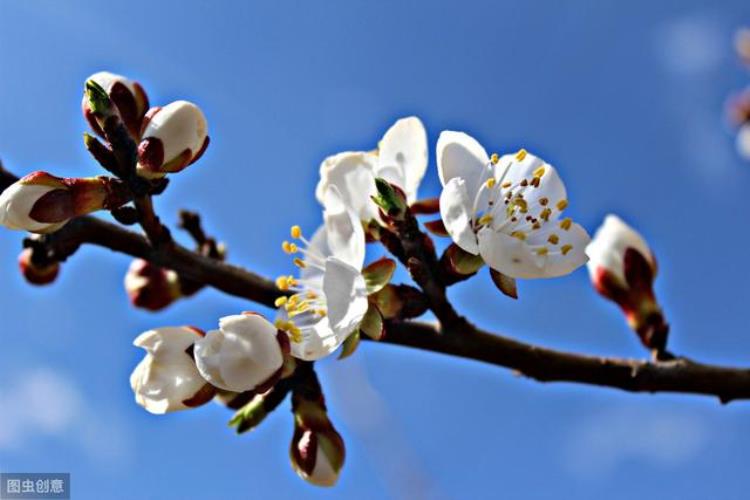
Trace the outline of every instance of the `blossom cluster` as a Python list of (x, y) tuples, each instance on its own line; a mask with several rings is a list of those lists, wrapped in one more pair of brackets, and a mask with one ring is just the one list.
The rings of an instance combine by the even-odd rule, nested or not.
[[(418, 192), (429, 165), (428, 133), (418, 117), (397, 119), (374, 147), (331, 155), (321, 162), (315, 196), (321, 207), (322, 224), (308, 236), (295, 224), (281, 247), (299, 271), (278, 276), (275, 316), (272, 321), (253, 311), (219, 318), (218, 328), (207, 332), (192, 326), (161, 327), (144, 332), (133, 343), (147, 352), (129, 379), (137, 403), (151, 413), (160, 414), (189, 409), (215, 400), (238, 411), (230, 423), (241, 433), (256, 427), (290, 392), (295, 422), (289, 458), (298, 474), (310, 483), (329, 486), (336, 482), (345, 458), (344, 441), (331, 423), (312, 363), (341, 350), (341, 358), (353, 353), (362, 335), (376, 341), (387, 335), (389, 322), (415, 317), (434, 307), (427, 290), (390, 283), (397, 263), (388, 257), (367, 263), (367, 244), (379, 241), (416, 276), (419, 266), (442, 266), (440, 270), (428, 269), (443, 291), (454, 282), (471, 277), (486, 264), (500, 290), (515, 297), (515, 280), (564, 277), (587, 263), (595, 290), (619, 305), (643, 344), (658, 354), (665, 350), (668, 327), (653, 292), (657, 261), (643, 238), (614, 214), (607, 217), (592, 241), (585, 229), (568, 216), (569, 201), (563, 180), (554, 165), (524, 149), (503, 154), (489, 153), (477, 140), (464, 132), (448, 130), (439, 133), (434, 150), (437, 174), (442, 188), (438, 198), (419, 199)], [(86, 135), (86, 148), (113, 177), (61, 178), (42, 171), (29, 174), (0, 194), (0, 224), (34, 233), (18, 262), (26, 279), (35, 284), (51, 283), (60, 272), (56, 255), (43, 252), (46, 235), (62, 230), (72, 219), (106, 209), (119, 220), (138, 221), (139, 209), (127, 206), (136, 198), (158, 194), (166, 187), (163, 177), (182, 171), (201, 157), (209, 142), (206, 117), (196, 105), (182, 100), (150, 108), (147, 94), (137, 82), (104, 71), (88, 78), (82, 104), (83, 115), (97, 137)], [(123, 280), (133, 305), (155, 312), (201, 287), (174, 271), (137, 258)], [(438, 260), (433, 240), (419, 229), (416, 215), (439, 214), (439, 219), (423, 223), (433, 234), (450, 238), (443, 256)], [(195, 230), (199, 251), (208, 258), (224, 259), (224, 250)], [(429, 262), (415, 263), (398, 240), (407, 237), (404, 233)]]

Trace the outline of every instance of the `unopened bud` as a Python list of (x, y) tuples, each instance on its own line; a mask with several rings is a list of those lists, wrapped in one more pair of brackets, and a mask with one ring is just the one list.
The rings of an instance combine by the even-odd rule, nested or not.
[(36, 285), (44, 285), (52, 283), (59, 274), (60, 266), (59, 262), (55, 261), (45, 263), (35, 262), (34, 255), (34, 250), (31, 248), (25, 248), (20, 254), (18, 260), (20, 270), (27, 282)]
[(284, 360), (284, 353), (281, 339), (285, 335), (278, 335), (278, 329), (260, 315), (252, 313), (247, 313), (220, 318), (220, 329), (209, 332), (204, 338), (196, 342), (194, 352), (197, 366), (203, 377), (216, 387), (230, 391), (239, 392), (254, 390), (261, 392), (268, 389), (280, 376)]
[(131, 264), (125, 276), (124, 283), (125, 289), (132, 304), (136, 307), (152, 311), (161, 310), (175, 301), (181, 296), (179, 277), (175, 271), (162, 268), (142, 259), (136, 259)]
[(163, 107), (156, 107), (149, 110), (144, 119), (142, 128), (141, 141), (138, 147), (138, 160), (137, 171), (142, 177), (151, 178), (159, 178), (169, 173), (179, 172), (199, 159), (208, 145), (207, 124), (204, 114), (196, 104), (185, 101), (177, 101)]
[(88, 178), (59, 178), (44, 172), (34, 172), (17, 181), (0, 194), (0, 223), (8, 228), (38, 233), (49, 233), (59, 229), (72, 218), (103, 209), (110, 209), (127, 202), (127, 195), (122, 184), (118, 181), (104, 177)]
[(195, 342), (201, 339), (205, 333), (193, 327), (164, 327), (142, 333), (134, 340), (134, 345), (147, 351), (146, 355), (131, 374), (130, 383), (135, 395), (136, 402), (150, 412), (156, 414), (162, 414), (192, 408), (206, 403), (214, 397), (216, 390), (203, 379), (197, 369), (191, 354), (191, 349)]
[(294, 433), (290, 448), (290, 459), (293, 468), (300, 477), (312, 484), (329, 487), (336, 484), (345, 459), (345, 447), (343, 439), (333, 426), (328, 417), (322, 395), (316, 378), (311, 386), (297, 388), (293, 393), (292, 402), (295, 422)]
[(608, 215), (591, 242), (586, 249), (586, 253), (589, 258), (588, 267), (594, 287), (603, 296), (617, 303), (624, 313), (630, 326), (639, 336), (644, 345), (659, 352), (663, 351), (666, 345), (668, 326), (654, 295), (653, 284), (657, 271), (656, 261), (645, 240), (635, 231), (614, 215)]
[(88, 82), (95, 82), (107, 95), (116, 108), (121, 118), (133, 137), (137, 137), (140, 132), (142, 120), (149, 106), (148, 97), (140, 84), (123, 76), (104, 71), (93, 74), (87, 79), (87, 84), (82, 103), (82, 111), (85, 118), (94, 132), (104, 138), (102, 127), (96, 118), (97, 113), (92, 105), (91, 86)]

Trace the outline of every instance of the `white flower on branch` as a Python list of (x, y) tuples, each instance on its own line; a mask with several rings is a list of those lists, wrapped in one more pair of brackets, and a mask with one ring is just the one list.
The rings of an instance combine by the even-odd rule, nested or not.
[(316, 198), (323, 204), (328, 186), (336, 186), (346, 204), (352, 207), (361, 220), (366, 222), (379, 219), (377, 206), (372, 202), (370, 197), (377, 194), (375, 187), (375, 178), (380, 177), (403, 189), (409, 203), (416, 201), (418, 188), (427, 168), (428, 160), (426, 131), (421, 121), (416, 117), (409, 117), (398, 120), (386, 131), (376, 150), (367, 152), (344, 152), (325, 158), (320, 167), (320, 179), (316, 189)]
[(148, 352), (131, 374), (130, 383), (135, 395), (136, 402), (150, 412), (157, 415), (199, 406), (209, 401), (215, 393), (214, 388), (201, 376), (189, 351), (195, 342), (202, 338), (204, 334), (200, 330), (190, 327), (162, 327), (144, 332), (135, 339), (134, 345), (144, 349)]
[(258, 390), (275, 381), (280, 374), (283, 363), (283, 345), (286, 341), (272, 324), (259, 315), (252, 312), (220, 318), (219, 329), (208, 332), (206, 336), (196, 341), (194, 351), (196, 365), (201, 375), (213, 385), (219, 388), (235, 392)]
[(365, 255), (365, 238), (363, 229), (358, 215), (344, 203), (342, 195), (335, 186), (329, 186), (324, 197), (324, 225), (320, 227), (309, 241), (302, 236), (301, 229), (297, 226), (292, 227), (291, 236), (301, 242), (301, 246), (296, 243), (284, 242), (283, 249), (290, 254), (300, 253), (303, 257), (295, 257), (294, 262), (300, 269), (299, 278), (284, 275), (276, 280), (279, 289), (295, 291), (294, 295), (281, 297), (275, 302), (279, 309), (276, 325), (290, 335), (292, 356), (305, 360), (316, 360), (331, 354), (358, 328), (368, 308), (366, 283), (361, 271)]
[(657, 265), (654, 255), (643, 237), (615, 215), (608, 215), (585, 250), (589, 258), (588, 267), (593, 285), (600, 294), (618, 304), (623, 311), (632, 329), (636, 331), (645, 347), (660, 350), (665, 347), (668, 328), (661, 310), (657, 303), (653, 290), (653, 284), (657, 271)]
[[(137, 137), (140, 133), (142, 121), (149, 107), (148, 97), (140, 84), (123, 76), (104, 71), (92, 75), (87, 79), (96, 83), (104, 90), (115, 105), (122, 120), (128, 128), (133, 136)], [(101, 137), (104, 137), (104, 133), (91, 108), (88, 96), (84, 94), (82, 102), (82, 110), (85, 118), (94, 132)]]
[(445, 131), (440, 134), (437, 146), (438, 172), (443, 188), (440, 198), (440, 212), (446, 229), (455, 243), (464, 250), (474, 255), (480, 255), (490, 267), (510, 277), (524, 279), (557, 277), (568, 274), (586, 262), (585, 247), (590, 238), (584, 229), (569, 218), (559, 219), (568, 204), (565, 188), (555, 168), (522, 149), (514, 155), (488, 155), (483, 147), (473, 138), (461, 132)]
[(139, 175), (148, 178), (158, 178), (170, 173), (179, 172), (199, 159), (207, 147), (209, 142), (207, 121), (201, 109), (193, 103), (181, 100), (169, 104), (163, 107), (155, 107), (150, 109), (143, 120), (141, 140), (138, 146), (138, 158), (137, 171)]

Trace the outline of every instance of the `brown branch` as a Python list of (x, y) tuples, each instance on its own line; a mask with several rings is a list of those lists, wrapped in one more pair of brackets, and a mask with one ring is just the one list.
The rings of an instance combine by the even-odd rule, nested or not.
[[(750, 399), (750, 369), (708, 365), (682, 358), (666, 361), (651, 362), (631, 359), (596, 357), (559, 351), (532, 345), (481, 330), (466, 322), (462, 323), (457, 335), (445, 335), (436, 327), (428, 324), (408, 321), (388, 323), (386, 337), (383, 342), (480, 361), (514, 370), (520, 374), (542, 382), (572, 382), (620, 389), (632, 392), (671, 392), (716, 396), (724, 403), (737, 399)], [(244, 269), (192, 252), (177, 244), (153, 248), (144, 236), (90, 216), (75, 219), (57, 232), (44, 237), (58, 255), (69, 255), (82, 244), (94, 244), (111, 250), (147, 260), (157, 265), (173, 269), (184, 276), (232, 295), (240, 297), (271, 307), (275, 299), (282, 294), (271, 281)], [(0, 190), (15, 181), (16, 177), (0, 168)]]
[[(558, 351), (532, 345), (480, 330), (467, 322), (462, 323), (460, 334), (446, 336), (433, 326), (417, 322), (395, 322), (389, 324), (384, 342), (481, 361), (511, 369), (536, 380), (545, 382), (558, 381), (571, 382), (616, 388), (634, 392), (675, 392), (717, 396), (723, 403), (738, 399), (750, 399), (750, 370), (707, 365), (680, 358), (669, 361), (655, 362), (627, 359), (595, 357)], [(282, 294), (271, 281), (241, 268), (199, 255), (176, 244), (156, 249), (152, 248), (144, 237), (130, 231), (92, 217), (83, 217), (73, 221), (49, 237), (51, 245), (62, 246), (86, 243), (102, 246), (112, 250), (148, 260), (158, 265), (176, 270), (180, 274), (230, 294), (272, 307), (275, 299)]]

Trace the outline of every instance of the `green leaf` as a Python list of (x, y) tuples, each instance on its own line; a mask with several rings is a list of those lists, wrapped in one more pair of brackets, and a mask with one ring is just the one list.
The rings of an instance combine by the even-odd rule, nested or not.
[(85, 92), (92, 112), (99, 114), (106, 114), (110, 112), (112, 104), (108, 94), (100, 85), (93, 80), (86, 80), (85, 87)]
[(364, 268), (362, 273), (366, 283), (368, 295), (380, 291), (383, 287), (389, 283), (396, 268), (396, 263), (394, 260), (387, 258), (381, 258)]
[(402, 218), (408, 208), (405, 196), (402, 191), (392, 185), (384, 179), (376, 177), (375, 181), (378, 194), (372, 197), (373, 201), (380, 207), (385, 214), (393, 218)]
[(385, 333), (383, 318), (382, 314), (374, 303), (370, 303), (369, 307), (360, 325), (360, 331), (369, 337), (374, 340), (380, 340), (384, 337)]
[(358, 346), (360, 342), (360, 337), (359, 328), (349, 335), (343, 343), (341, 351), (338, 358), (339, 360), (344, 359), (350, 356), (354, 353)]
[(252, 430), (262, 422), (267, 415), (267, 412), (264, 403), (264, 397), (261, 395), (256, 395), (253, 399), (244, 406), (238, 410), (229, 422), (229, 426), (235, 427), (238, 434)]
[(446, 251), (450, 260), (450, 263), (453, 271), (461, 275), (473, 275), (485, 264), (480, 255), (474, 255), (465, 251), (456, 245), (452, 243)]
[(516, 280), (500, 272), (490, 268), (490, 273), (492, 280), (498, 289), (505, 295), (514, 299), (518, 299), (517, 287)]

